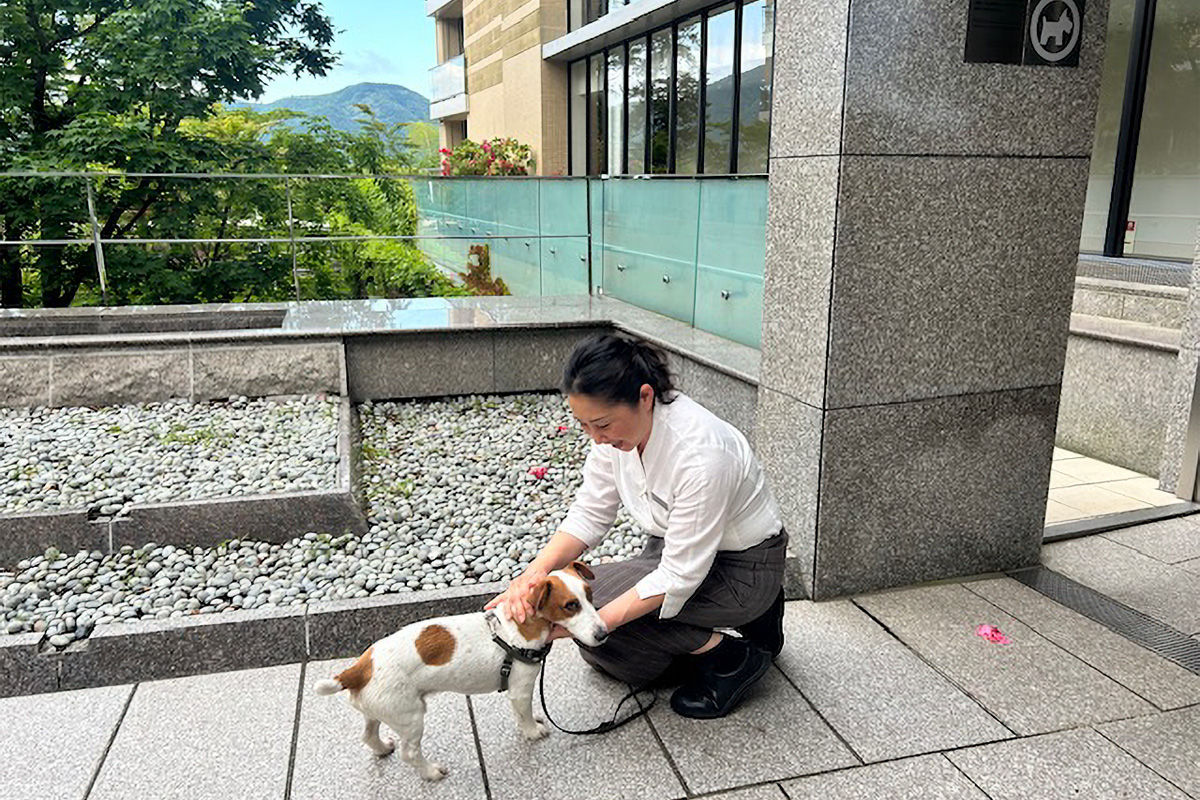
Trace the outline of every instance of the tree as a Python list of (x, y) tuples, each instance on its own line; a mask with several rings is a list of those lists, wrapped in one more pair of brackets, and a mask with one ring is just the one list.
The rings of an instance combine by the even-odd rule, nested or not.
[[(204, 120), (216, 113), (217, 103), (259, 97), (270, 78), (285, 72), (323, 75), (334, 62), (333, 31), (319, 4), (305, 0), (208, 0), (13, 0), (0, 5), (0, 169), (74, 169), (97, 167), (133, 172), (199, 172), (222, 149), (234, 146), (217, 138), (187, 135), (184, 119)], [(86, 209), (79, 180), (0, 180), (0, 235), (7, 239), (67, 239), (85, 236)], [(67, 306), (95, 270), (87, 248), (38, 247), (36, 263), (42, 306)], [(163, 198), (166, 186), (157, 178), (121, 182), (100, 220), (103, 238), (123, 237)], [(0, 247), (0, 303), (19, 306), (23, 298), (22, 253), (18, 248)]]

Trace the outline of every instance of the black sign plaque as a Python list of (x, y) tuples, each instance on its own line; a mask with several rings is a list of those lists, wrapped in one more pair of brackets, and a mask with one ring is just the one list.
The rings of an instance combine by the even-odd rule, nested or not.
[(968, 15), (964, 61), (970, 63), (994, 63), (1073, 67), (1078, 65), (1082, 31), (1084, 0), (970, 0)]

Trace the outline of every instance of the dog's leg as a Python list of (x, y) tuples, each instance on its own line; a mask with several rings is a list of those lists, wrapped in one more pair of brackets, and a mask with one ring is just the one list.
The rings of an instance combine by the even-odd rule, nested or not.
[(507, 693), (522, 737), (529, 741), (536, 741), (548, 735), (548, 728), (533, 716), (532, 702), (536, 677), (540, 671), (540, 667), (534, 670), (520, 670), (520, 676), (514, 671)]
[(423, 779), (433, 781), (442, 779), (447, 773), (446, 768), (435, 762), (427, 760), (422, 753), (421, 742), (423, 735), (426, 706), (424, 698), (414, 694), (412, 697), (400, 703), (394, 719), (384, 720), (398, 733), (401, 758), (414, 767)]
[(367, 716), (362, 740), (366, 745), (376, 756), (383, 757), (390, 755), (394, 750), (395, 746), (394, 742), (382, 740), (379, 735), (380, 721)]

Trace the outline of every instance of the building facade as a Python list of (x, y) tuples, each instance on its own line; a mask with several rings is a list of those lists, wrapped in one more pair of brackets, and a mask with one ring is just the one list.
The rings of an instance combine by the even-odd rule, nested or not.
[[(439, 65), (433, 71), (432, 116), (440, 125), (442, 145), (510, 135), (533, 146), (540, 175), (739, 174), (767, 172), (774, 65), (775, 3), (801, 0), (512, 0), (427, 0), (427, 10), (436, 20)], [(1200, 214), (1200, 7), (1192, 0), (1112, 0), (1106, 19), (1106, 50), (1080, 247), (1084, 253), (1191, 261)]]

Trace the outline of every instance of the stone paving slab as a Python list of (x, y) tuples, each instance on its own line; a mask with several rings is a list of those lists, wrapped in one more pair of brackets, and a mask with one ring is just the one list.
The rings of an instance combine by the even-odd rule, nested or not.
[(1188, 800), (1185, 794), (1093, 730), (1080, 729), (951, 752), (945, 755), (993, 800), (1161, 800)]
[(1189, 635), (1200, 632), (1200, 575), (1161, 562), (1101, 536), (1093, 536), (1045, 545), (1042, 552), (1043, 565)]
[(692, 793), (714, 792), (754, 783), (779, 780), (859, 764), (858, 760), (778, 670), (772, 669), (746, 696), (739, 707), (728, 717), (714, 720), (695, 720), (678, 716), (669, 708), (669, 692), (660, 692), (659, 702), (650, 713), (655, 728)]
[(299, 663), (246, 671), (214, 674), (139, 684), (88, 800), (130, 800), (150, 797), (156, 800), (279, 800), (285, 791), (300, 668)]
[(785, 605), (785, 648), (776, 662), (864, 762), (875, 762), (1009, 738), (1014, 734), (849, 601), (816, 602), (793, 602)]
[(750, 788), (731, 791), (713, 795), (707, 795), (705, 800), (790, 800), (779, 784), (768, 784)]
[(966, 588), (990, 601), (1035, 630), (1039, 634), (1162, 709), (1178, 708), (1200, 702), (1200, 676), (1171, 661), (1143, 648), (1108, 628), (1063, 606), (1016, 580), (1004, 578), (966, 583)]
[(0, 700), (0, 800), (29, 800), (33, 798), (60, 798), (64, 800), (81, 800), (119, 721), (133, 686), (119, 686), (58, 693), (51, 699), (44, 695), (17, 697)]
[[(422, 749), (426, 757), (445, 766), (450, 773), (440, 782), (426, 782), (396, 753), (383, 758), (376, 757), (361, 741), (364, 724), (362, 715), (348, 705), (348, 692), (333, 697), (316, 695), (311, 689), (318, 680), (330, 677), (353, 663), (353, 658), (311, 663), (307, 664), (293, 774), (291, 800), (362, 800), (366, 798), (444, 798), (448, 800), (485, 800), (486, 794), (466, 698), (457, 694), (440, 694), (428, 698)], [(381, 728), (381, 738), (396, 740), (386, 725)]]
[(1194, 559), (1200, 558), (1200, 524), (1195, 516), (1176, 518), (1104, 533), (1103, 537), (1132, 548), (1156, 560), (1172, 564)]
[(1200, 797), (1200, 706), (1096, 726), (1099, 732), (1141, 762), (1194, 797)]
[(874, 764), (829, 774), (801, 779), (782, 784), (790, 800), (861, 800), (865, 798), (879, 798), (889, 800), (989, 800), (966, 777), (941, 755), (927, 755), (881, 764)]
[[(1154, 712), (1152, 705), (1074, 657), (959, 584), (946, 584), (859, 597), (856, 602), (1017, 733), (1030, 735)], [(979, 624), (996, 625), (1012, 642), (998, 645), (975, 634)]]
[[(471, 696), (492, 800), (672, 800), (686, 795), (643, 717), (602, 736), (572, 736), (553, 729), (547, 738), (531, 743), (520, 737), (507, 695), (497, 693)], [(597, 673), (583, 661), (574, 645), (565, 640), (556, 643), (546, 664), (547, 704), (555, 721), (567, 728), (591, 728), (610, 718), (616, 702), (629, 691), (626, 685)], [(540, 702), (534, 697), (535, 716), (541, 716)], [(632, 700), (621, 713), (628, 713)]]

